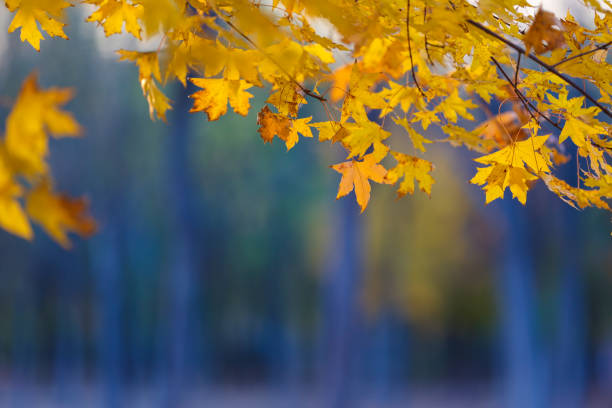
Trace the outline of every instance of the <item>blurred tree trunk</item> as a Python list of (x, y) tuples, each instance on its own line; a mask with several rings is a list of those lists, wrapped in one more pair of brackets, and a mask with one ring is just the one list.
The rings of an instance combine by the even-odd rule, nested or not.
[(11, 384), (11, 405), (17, 408), (31, 406), (31, 390), (35, 383), (38, 358), (36, 327), (38, 317), (35, 311), (36, 300), (34, 294), (33, 269), (17, 279), (17, 283), (12, 298), (12, 345)]
[[(103, 173), (97, 174), (90, 178), (97, 181), (95, 187), (97, 200), (92, 204), (100, 206), (94, 212), (99, 219), (100, 231), (90, 240), (92, 271), (95, 281), (97, 302), (96, 309), (100, 323), (97, 340), (98, 354), (98, 367), (102, 387), (104, 406), (112, 408), (124, 406), (124, 380), (123, 320), (123, 307), (122, 278), (124, 273), (122, 248), (123, 228), (125, 224), (122, 206), (124, 202), (121, 180), (125, 169), (125, 158), (123, 150), (117, 148), (121, 143), (122, 135), (117, 132), (125, 118), (121, 109), (116, 71), (111, 69), (106, 69), (105, 64), (97, 64), (92, 69), (98, 85), (105, 88), (96, 90), (101, 99), (99, 104), (106, 107), (105, 111), (93, 116), (93, 128), (89, 137), (96, 140), (92, 143), (92, 157), (103, 162), (91, 168), (106, 169)], [(112, 166), (107, 165), (112, 161)]]
[[(55, 336), (55, 343), (53, 365), (53, 374), (56, 397), (59, 403), (65, 405), (74, 404), (78, 399), (82, 390), (84, 375), (84, 333), (85, 329), (83, 312), (78, 305), (84, 304), (86, 295), (82, 293), (86, 287), (82, 275), (77, 272), (81, 269), (76, 265), (79, 261), (78, 257), (67, 258), (63, 252), (60, 256), (59, 269), (50, 271), (54, 275), (51, 279), (57, 281), (57, 290), (55, 294), (56, 307), (54, 313), (56, 324), (54, 332)], [(58, 251), (64, 251), (58, 248), (53, 248), (56, 256)], [(45, 270), (45, 265), (39, 265), (39, 270)], [(56, 246), (55, 242), (50, 244)]]
[(322, 381), (323, 402), (322, 406), (331, 408), (358, 407), (355, 396), (355, 383), (358, 377), (356, 374), (359, 368), (359, 348), (363, 331), (361, 306), (359, 301), (362, 277), (363, 253), (362, 240), (363, 220), (353, 196), (348, 196), (338, 202), (334, 225), (331, 252), (329, 256), (327, 269), (323, 278), (323, 325), (320, 381)]
[(505, 403), (507, 407), (539, 408), (544, 406), (544, 394), (545, 384), (542, 367), (542, 357), (536, 348), (536, 310), (537, 304), (534, 286), (534, 261), (533, 254), (530, 250), (535, 243), (530, 242), (531, 233), (527, 218), (527, 211), (514, 199), (507, 197), (502, 201), (508, 227), (502, 244), (503, 248), (501, 256), (498, 280), (500, 301), (502, 350), (504, 373), (504, 385)]
[[(123, 379), (124, 375), (122, 337), (122, 285), (120, 280), (122, 272), (120, 257), (119, 241), (120, 237), (116, 227), (110, 223), (106, 224), (104, 231), (99, 233), (91, 242), (92, 252), (92, 269), (96, 280), (98, 317), (100, 322), (98, 341), (98, 366), (100, 377), (102, 381), (102, 387), (104, 406), (111, 408), (124, 406), (124, 400)], [(108, 214), (105, 219), (109, 219)]]
[(190, 89), (185, 88), (180, 84), (176, 84), (174, 95), (175, 105), (170, 116), (169, 131), (167, 137), (166, 157), (167, 163), (167, 205), (169, 221), (169, 250), (166, 274), (168, 308), (167, 313), (161, 312), (164, 320), (165, 333), (160, 333), (165, 345), (161, 351), (163, 391), (162, 404), (167, 407), (178, 407), (183, 406), (188, 385), (192, 385), (196, 367), (194, 360), (196, 343), (194, 337), (197, 332), (196, 305), (196, 289), (199, 282), (197, 278), (197, 247), (205, 247), (205, 243), (198, 240), (196, 236), (197, 213), (194, 208), (196, 198), (194, 192), (189, 155), (190, 143), (190, 126), (189, 99)]
[[(37, 330), (38, 319), (35, 290), (37, 278), (35, 264), (27, 261), (24, 266), (24, 273), (14, 277), (14, 285), (11, 291), (11, 359), (10, 374), (11, 388), (10, 403), (12, 407), (25, 407), (32, 405), (30, 388), (35, 384), (36, 374), (39, 361)], [(19, 58), (20, 40), (14, 36), (8, 36), (6, 50), (3, 55), (2, 63), (6, 64), (3, 79), (3, 96), (17, 95), (19, 88), (15, 83), (15, 78), (25, 78), (26, 67), (23, 60)], [(8, 115), (9, 105), (1, 110), (2, 115)], [(10, 106), (14, 99), (10, 98), (6, 101)]]
[(387, 406), (390, 402), (390, 395), (393, 381), (395, 377), (394, 366), (393, 361), (397, 358), (402, 356), (402, 353), (396, 353), (395, 345), (401, 333), (397, 328), (394, 317), (393, 312), (389, 307), (385, 307), (380, 313), (373, 328), (372, 351), (371, 355), (372, 361), (372, 371), (373, 375), (370, 379), (374, 387), (376, 402), (382, 406)]
[[(557, 326), (555, 350), (553, 365), (553, 376), (555, 396), (554, 406), (564, 408), (575, 408), (584, 406), (585, 396), (586, 364), (585, 360), (586, 346), (586, 329), (584, 295), (584, 277), (580, 265), (580, 256), (583, 252), (577, 224), (578, 211), (562, 202), (557, 204), (555, 214), (558, 221), (557, 225), (559, 241), (559, 282), (557, 312)], [(575, 159), (565, 165), (563, 177), (569, 180), (577, 176), (574, 171), (576, 154), (575, 149), (570, 153)]]

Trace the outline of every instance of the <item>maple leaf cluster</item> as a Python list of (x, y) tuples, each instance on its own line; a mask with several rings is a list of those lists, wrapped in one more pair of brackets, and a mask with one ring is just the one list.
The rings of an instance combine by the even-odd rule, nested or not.
[[(205, 112), (209, 121), (217, 120), (231, 108), (236, 114), (248, 115), (253, 87), (270, 89), (265, 105), (258, 115), (259, 134), (265, 143), (278, 138), (290, 149), (303, 137), (318, 137), (320, 142), (341, 144), (347, 152), (346, 161), (330, 167), (342, 174), (337, 198), (354, 191), (358, 204), (365, 210), (370, 198), (371, 183), (398, 184), (398, 197), (415, 191), (415, 181), (423, 192), (431, 194), (434, 164), (424, 158), (429, 143), (443, 142), (480, 152), (476, 173), (471, 182), (484, 188), (487, 203), (504, 196), (506, 190), (525, 205), (529, 189), (540, 179), (555, 194), (578, 209), (593, 206), (610, 211), (608, 201), (612, 196), (612, 98), (612, 70), (606, 55), (612, 40), (612, 2), (608, 0), (587, 0), (583, 3), (594, 12), (593, 25), (585, 28), (569, 13), (562, 19), (547, 11), (533, 8), (526, 0), (361, 0), (283, 0), (83, 0), (94, 9), (86, 21), (98, 24), (108, 36), (124, 32), (142, 41), (157, 35), (163, 39), (158, 48), (147, 52), (119, 49), (120, 59), (133, 61), (139, 68), (139, 81), (153, 118), (165, 119), (172, 103), (162, 90), (169, 81), (191, 82), (201, 89), (190, 96), (194, 102), (191, 112)], [(15, 13), (8, 32), (21, 29), (21, 38), (38, 50), (43, 33), (65, 38), (63, 12), (71, 3), (49, 0), (8, 0), (5, 5)], [(558, 167), (567, 162), (575, 150), (579, 167), (575, 187), (554, 175)], [(301, 112), (307, 103), (321, 104), (327, 120), (317, 121)], [(478, 124), (473, 113), (484, 110), (489, 119)], [(400, 131), (412, 146), (391, 137), (392, 131)], [(499, 105), (498, 115), (489, 112), (491, 104)]]
[(87, 212), (87, 203), (84, 198), (73, 199), (53, 191), (52, 181), (47, 162), (49, 137), (74, 137), (80, 135), (81, 129), (70, 113), (59, 108), (72, 98), (72, 90), (53, 88), (45, 90), (39, 88), (35, 75), (31, 75), (25, 81), (18, 97), (6, 121), (6, 132), (0, 144), (0, 226), (11, 233), (26, 239), (31, 239), (33, 235), (30, 220), (36, 222), (54, 239), (65, 248), (71, 247), (67, 232), (75, 232), (83, 236), (89, 236), (96, 230), (96, 224)]

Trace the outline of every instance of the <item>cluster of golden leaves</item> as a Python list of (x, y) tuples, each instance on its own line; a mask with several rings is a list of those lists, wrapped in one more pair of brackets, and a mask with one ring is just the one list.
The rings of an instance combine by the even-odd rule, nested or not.
[(87, 212), (87, 203), (85, 199), (73, 199), (54, 192), (47, 162), (49, 137), (75, 137), (81, 133), (81, 128), (71, 115), (59, 108), (72, 98), (72, 90), (54, 88), (43, 90), (38, 87), (35, 75), (31, 75), (25, 81), (18, 97), (6, 121), (6, 132), (0, 144), (0, 227), (22, 238), (31, 239), (33, 235), (31, 221), (38, 223), (51, 237), (64, 247), (70, 247), (68, 232), (74, 232), (84, 236), (89, 236), (95, 231), (96, 225)]
[[(228, 106), (242, 116), (250, 111), (251, 87), (268, 87), (270, 93), (258, 117), (259, 133), (266, 143), (278, 136), (290, 150), (302, 137), (318, 136), (320, 142), (340, 143), (347, 151), (347, 161), (331, 166), (342, 175), (338, 198), (354, 191), (362, 211), (368, 205), (372, 182), (398, 185), (398, 196), (413, 192), (417, 181), (421, 190), (431, 194), (433, 164), (422, 157), (430, 143), (446, 141), (484, 154), (475, 161), (482, 165), (471, 182), (484, 186), (487, 202), (503, 197), (507, 188), (523, 204), (532, 185), (540, 178), (553, 193), (575, 206), (610, 209), (605, 200), (612, 198), (612, 133), (611, 120), (612, 69), (607, 60), (607, 47), (612, 39), (611, 0), (584, 0), (595, 13), (592, 28), (582, 26), (569, 14), (562, 20), (543, 10), (536, 10), (525, 0), (322, 0), (83, 0), (94, 8), (87, 21), (96, 23), (109, 35), (125, 32), (142, 41), (156, 35), (163, 39), (158, 49), (147, 52), (120, 50), (121, 59), (133, 60), (139, 67), (139, 80), (153, 117), (165, 118), (171, 102), (161, 91), (169, 80), (190, 81), (202, 90), (193, 94), (193, 112), (205, 112), (209, 120), (216, 120), (227, 112)], [(16, 14), (9, 30), (21, 29), (21, 38), (38, 50), (42, 30), (50, 35), (64, 37), (61, 12), (70, 4), (62, 0), (7, 0), (7, 7)], [(574, 187), (554, 176), (555, 168), (567, 161), (568, 142), (575, 144), (580, 166)], [(327, 120), (316, 122), (300, 113), (307, 102), (323, 105)], [(501, 107), (483, 123), (474, 123), (476, 111), (486, 111), (494, 99)], [(391, 122), (402, 131), (412, 146), (406, 153), (406, 143), (390, 134)], [(595, 95), (571, 96), (570, 90), (592, 84)], [(552, 127), (562, 130), (558, 138), (552, 136)], [(515, 51), (522, 53), (522, 65)]]

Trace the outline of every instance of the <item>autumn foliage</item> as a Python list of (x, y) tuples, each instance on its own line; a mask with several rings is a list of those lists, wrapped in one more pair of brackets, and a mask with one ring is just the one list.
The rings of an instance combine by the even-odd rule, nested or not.
[[(320, 142), (341, 144), (347, 152), (346, 161), (330, 166), (341, 175), (337, 198), (353, 192), (363, 211), (370, 200), (371, 182), (398, 186), (398, 196), (413, 193), (416, 187), (428, 194), (432, 192), (434, 164), (421, 157), (431, 142), (446, 143), (480, 152), (471, 182), (484, 188), (487, 203), (504, 196), (507, 190), (524, 205), (530, 188), (540, 179), (550, 191), (575, 208), (596, 207), (610, 211), (607, 199), (612, 198), (612, 98), (612, 69), (606, 54), (612, 39), (612, 3), (608, 0), (583, 0), (594, 16), (592, 23), (582, 25), (569, 13), (562, 19), (523, 0), (359, 0), (288, 0), (284, 1), (212, 0), (87, 0), (73, 3), (61, 0), (7, 0), (6, 5), (14, 14), (8, 32), (19, 30), (21, 39), (39, 51), (44, 35), (65, 38), (65, 10), (70, 6), (89, 7), (87, 22), (98, 24), (107, 36), (125, 32), (139, 40), (159, 38), (159, 46), (149, 51), (118, 50), (119, 59), (131, 61), (139, 67), (139, 82), (153, 118), (165, 119), (172, 103), (162, 90), (170, 81), (191, 82), (200, 89), (192, 95), (194, 112), (203, 112), (213, 122), (231, 110), (243, 116), (250, 112), (253, 87), (269, 89), (266, 105), (258, 115), (259, 134), (265, 143), (280, 138), (289, 150), (303, 137), (318, 137)], [(53, 193), (46, 163), (48, 135), (77, 136), (80, 129), (70, 116), (58, 108), (71, 97), (66, 90), (40, 91), (30, 76), (7, 122), (0, 163), (2, 184), (0, 223), (4, 229), (28, 239), (31, 235), (28, 217), (42, 225), (60, 244), (67, 245), (66, 231), (87, 235), (93, 231), (93, 222), (85, 215), (83, 203), (60, 198)], [(579, 164), (575, 181), (561, 180), (555, 172), (575, 153)], [(319, 104), (326, 115), (318, 121), (301, 113), (303, 105)], [(391, 122), (411, 143), (411, 148), (391, 137)], [(488, 114), (488, 120), (477, 124), (474, 113), (480, 110)]]

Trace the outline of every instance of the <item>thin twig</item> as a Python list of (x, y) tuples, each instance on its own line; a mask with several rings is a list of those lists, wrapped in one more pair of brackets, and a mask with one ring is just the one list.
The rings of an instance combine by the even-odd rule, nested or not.
[[(432, 58), (429, 51), (428, 40), (427, 33), (424, 33), (424, 41), (425, 49), (428, 60), (431, 65), (434, 65)], [(427, 1), (424, 2), (423, 25), (424, 23), (424, 26), (427, 22), (427, 10), (428, 6), (427, 5)]]
[(562, 64), (581, 57), (597, 51), (603, 49), (604, 49), (612, 45), (612, 40), (607, 43), (599, 46), (591, 50), (586, 51), (577, 55), (571, 57), (556, 63), (557, 64), (555, 64), (551, 66), (556, 67)]
[(556, 68), (546, 63), (531, 53), (527, 54), (525, 50), (520, 46), (515, 44), (489, 29), (481, 24), (468, 18), (467, 22), (499, 40), (534, 61), (547, 70), (560, 78), (579, 92), (587, 99), (604, 113), (608, 116), (612, 118), (612, 112), (606, 108), (580, 87), (576, 83), (559, 72)]
[(491, 57), (492, 62), (493, 61), (507, 81), (508, 81), (523, 104), (534, 120), (539, 121), (532, 112), (530, 108), (534, 110), (537, 114), (554, 126), (557, 129), (561, 130), (560, 126), (554, 122), (548, 117), (541, 112), (530, 102), (514, 84), (511, 79), (497, 60), (493, 57)]
[(410, 11), (411, 7), (410, 0), (407, 0), (406, 23), (406, 29), (408, 46), (412, 77), (416, 86), (424, 98), (427, 98), (416, 78), (412, 53), (410, 34)]
[(514, 81), (514, 87), (517, 87), (518, 85), (518, 77), (520, 68), (521, 56), (523, 54), (518, 53), (517, 64), (515, 72)]
[(283, 68), (281, 64), (280, 64), (269, 55), (261, 49), (260, 49), (256, 43), (251, 40), (248, 36), (243, 33), (230, 21), (226, 19), (223, 19), (225, 23), (235, 31), (242, 37), (252, 46), (260, 52), (267, 58), (273, 62), (295, 85), (299, 87), (304, 94), (325, 103), (326, 98), (317, 95), (311, 90), (305, 87), (296, 80), (294, 79), (292, 75)]

